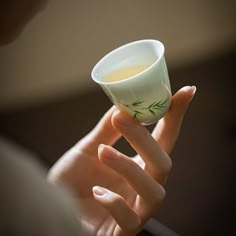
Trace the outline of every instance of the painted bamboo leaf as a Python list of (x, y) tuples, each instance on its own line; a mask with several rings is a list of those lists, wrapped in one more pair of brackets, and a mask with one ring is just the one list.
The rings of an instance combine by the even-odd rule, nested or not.
[(168, 100), (168, 99), (164, 100), (165, 101), (161, 100), (161, 101), (155, 103), (153, 107), (155, 109), (160, 109), (164, 108), (166, 103)]
[(138, 120), (137, 116), (138, 118), (138, 116), (143, 115), (143, 113), (139, 111), (135, 110), (134, 111), (133, 119), (134, 118)]
[(139, 106), (145, 101), (140, 101), (138, 100), (134, 102), (133, 101), (132, 106)]
[(155, 112), (153, 110), (149, 109), (149, 112), (154, 116), (155, 116)]
[(150, 112), (153, 116), (157, 115), (155, 113), (156, 110), (160, 110), (164, 108), (165, 107), (168, 100), (168, 99), (169, 98), (158, 101), (155, 101), (151, 103), (151, 104), (146, 107), (143, 105), (144, 101), (140, 100), (137, 100), (130, 104), (123, 104), (119, 101), (115, 101), (115, 100), (113, 97), (109, 96), (110, 99), (116, 103), (120, 104), (121, 106), (126, 107), (133, 112), (134, 115), (133, 116), (134, 119), (138, 120), (138, 117), (145, 115), (146, 112)]
[(135, 110), (133, 111), (136, 113), (142, 115), (143, 113), (139, 111)]
[(160, 105), (165, 105), (168, 100), (168, 98), (166, 99), (160, 103), (162, 104)]
[(156, 102), (153, 102), (152, 104), (148, 106), (148, 109), (153, 107)]

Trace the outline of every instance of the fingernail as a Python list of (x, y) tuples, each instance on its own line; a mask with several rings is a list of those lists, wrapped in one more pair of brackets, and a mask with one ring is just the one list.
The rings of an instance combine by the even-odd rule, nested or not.
[(93, 193), (98, 196), (103, 196), (107, 193), (109, 192), (104, 188), (98, 186), (94, 186), (92, 189)]
[(192, 88), (192, 95), (194, 96), (196, 92), (197, 89), (196, 86), (193, 85)]
[(124, 126), (128, 126), (132, 125), (134, 121), (133, 120), (132, 118), (123, 112), (122, 112), (117, 109), (114, 113), (114, 117), (117, 122), (118, 123)]
[(99, 155), (102, 151), (105, 145), (103, 144), (99, 144), (98, 149), (98, 153)]
[(99, 158), (103, 159), (101, 160), (108, 159), (106, 160), (111, 160), (115, 159), (114, 153), (112, 152), (111, 147), (107, 146), (107, 148), (104, 147), (107, 145), (101, 144), (100, 144), (98, 148), (98, 152)]
[(190, 100), (191, 102), (194, 97), (197, 89), (196, 86), (192, 85), (194, 86), (191, 86), (192, 90), (192, 96)]

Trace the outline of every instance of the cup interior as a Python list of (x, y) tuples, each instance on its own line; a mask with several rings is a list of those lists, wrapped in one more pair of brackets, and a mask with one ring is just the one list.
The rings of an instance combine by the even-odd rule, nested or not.
[(146, 65), (151, 66), (158, 62), (160, 58), (164, 55), (164, 45), (160, 41), (154, 40), (141, 40), (133, 42), (124, 45), (112, 51), (102, 58), (95, 66), (92, 71), (91, 75), (94, 81), (98, 83), (102, 83), (102, 78), (106, 75), (112, 71), (125, 67), (140, 65)]

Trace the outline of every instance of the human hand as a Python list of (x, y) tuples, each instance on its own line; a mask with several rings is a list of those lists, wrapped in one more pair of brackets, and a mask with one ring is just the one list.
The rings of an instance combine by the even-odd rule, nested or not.
[[(180, 90), (174, 95), (170, 109), (163, 119), (160, 120), (151, 134), (145, 127), (113, 107), (108, 111), (93, 130), (60, 158), (50, 171), (48, 177), (51, 182), (62, 184), (72, 190), (77, 201), (78, 205), (78, 214), (85, 232), (89, 235), (124, 236), (129, 236), (134, 235), (141, 230), (146, 221), (157, 211), (165, 197), (164, 185), (167, 179), (171, 166), (171, 158), (168, 156), (173, 148), (179, 133), (184, 114), (195, 92), (195, 87), (186, 86)], [(135, 158), (130, 158), (113, 148), (112, 146), (123, 135), (138, 154)]]

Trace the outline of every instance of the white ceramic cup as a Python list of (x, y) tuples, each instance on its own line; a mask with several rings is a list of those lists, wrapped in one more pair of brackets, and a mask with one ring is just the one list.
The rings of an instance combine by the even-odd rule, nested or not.
[[(127, 113), (144, 125), (148, 125), (156, 122), (165, 115), (170, 105), (172, 96), (167, 68), (164, 56), (164, 46), (160, 41), (148, 39), (146, 40), (141, 40), (132, 42), (124, 45), (112, 51), (103, 57), (94, 67), (91, 74), (93, 80), (100, 85), (112, 102), (114, 104), (121, 110)], [(107, 82), (103, 80), (104, 76), (105, 76), (113, 71), (134, 66), (142, 66), (144, 65), (148, 65), (147, 69), (133, 76), (126, 79), (113, 82)]]

